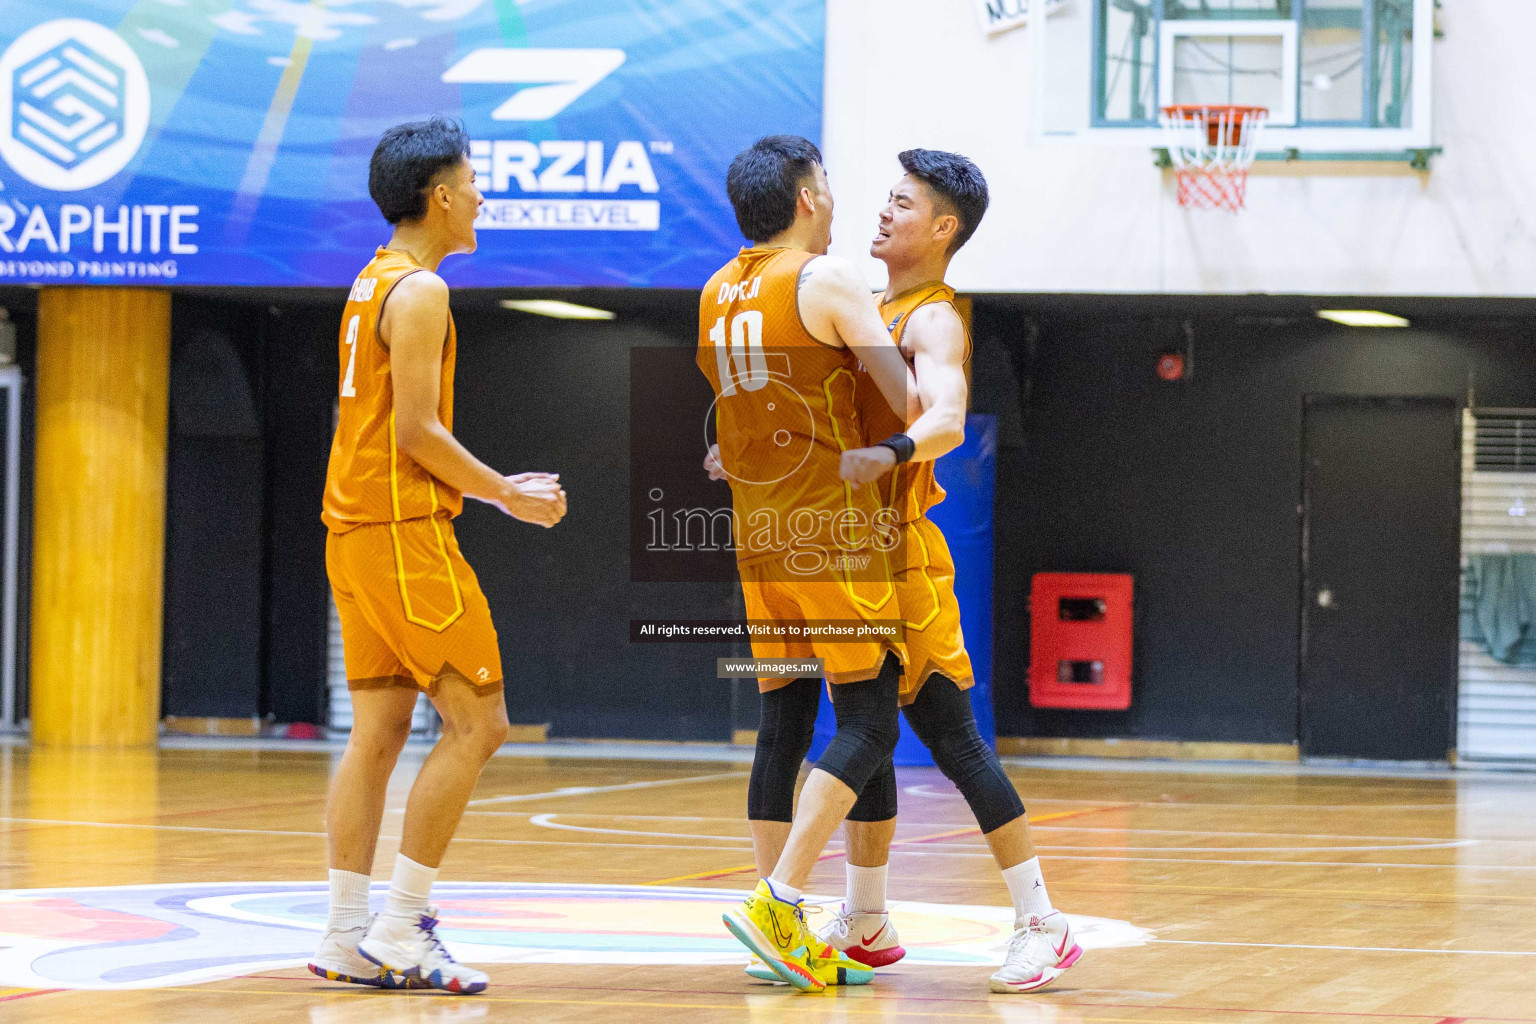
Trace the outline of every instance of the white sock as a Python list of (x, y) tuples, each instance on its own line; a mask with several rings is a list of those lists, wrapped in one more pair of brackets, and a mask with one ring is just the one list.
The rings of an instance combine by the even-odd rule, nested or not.
[(862, 867), (847, 862), (846, 867), (847, 886), (845, 900), (846, 908), (849, 912), (881, 914), (886, 911), (886, 891), (888, 864), (871, 867)]
[(370, 875), (337, 869), (329, 869), (329, 908), (327, 925), (329, 929), (351, 929), (366, 926), (369, 918), (369, 895)]
[(1015, 911), (1016, 927), (1020, 926), (1030, 914), (1043, 917), (1052, 912), (1053, 908), (1047, 893), (1037, 856), (1006, 869), (1002, 873), (1011, 895)]
[(426, 867), (401, 854), (397, 854), (391, 880), (390, 889), (383, 914), (391, 917), (407, 919), (413, 921), (428, 910), (430, 898), (430, 889), (438, 873), (438, 869)]
[(788, 903), (798, 903), (803, 895), (801, 889), (791, 886), (787, 883), (774, 878), (765, 879), (775, 898)]

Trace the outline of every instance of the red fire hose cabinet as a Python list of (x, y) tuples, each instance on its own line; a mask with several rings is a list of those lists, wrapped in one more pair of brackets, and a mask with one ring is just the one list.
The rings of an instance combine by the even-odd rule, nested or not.
[(1133, 576), (1121, 574), (1037, 573), (1033, 578), (1031, 597), (1031, 652), (1029, 672), (1030, 703), (1033, 707), (1108, 710), (1126, 710), (1131, 701), (1133, 614)]

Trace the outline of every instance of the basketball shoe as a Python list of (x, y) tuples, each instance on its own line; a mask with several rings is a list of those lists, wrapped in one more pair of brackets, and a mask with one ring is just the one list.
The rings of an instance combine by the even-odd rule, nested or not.
[(327, 980), (374, 987), (393, 989), (413, 987), (406, 979), (396, 973), (384, 969), (357, 953), (357, 946), (367, 933), (367, 925), (349, 929), (330, 928), (325, 932), (319, 947), (307, 966), (311, 973)]
[[(819, 952), (807, 958), (807, 963), (813, 973), (824, 987), (837, 985), (852, 986), (869, 984), (874, 979), (874, 971), (847, 956), (830, 945), (822, 941)], [(745, 969), (747, 975), (758, 980), (784, 984), (782, 977), (755, 955)]]
[(1030, 915), (1014, 933), (1009, 942), (1003, 967), (990, 977), (991, 992), (1004, 993), (1030, 992), (1047, 986), (1081, 958), (1083, 951), (1074, 939), (1066, 916), (1057, 910), (1043, 916)]
[(431, 907), (413, 921), (381, 914), (375, 917), (357, 948), (359, 954), (385, 970), (401, 976), (408, 982), (421, 982), (420, 987), (428, 987), (456, 994), (474, 994), (484, 991), (488, 983), (488, 975), (454, 961), (436, 934), (438, 908)]
[(784, 981), (802, 991), (822, 991), (826, 985), (809, 963), (811, 949), (823, 945), (805, 930), (802, 906), (799, 902), (790, 903), (777, 898), (766, 880), (760, 880), (755, 890), (737, 907), (725, 912), (721, 918), (730, 932)]
[(887, 913), (852, 912), (844, 902), (838, 913), (817, 933), (822, 940), (860, 964), (872, 968), (889, 966), (904, 957), (906, 951), (900, 944), (898, 935)]

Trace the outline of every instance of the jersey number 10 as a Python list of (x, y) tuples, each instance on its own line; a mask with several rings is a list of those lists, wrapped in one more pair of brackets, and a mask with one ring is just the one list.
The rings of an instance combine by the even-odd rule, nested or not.
[[(769, 371), (762, 343), (763, 331), (763, 313), (757, 310), (744, 310), (731, 319), (731, 348), (726, 347), (725, 317), (720, 317), (711, 329), (709, 336), (715, 347), (721, 397), (735, 393), (737, 383), (746, 391), (758, 391), (769, 382)], [(736, 372), (732, 373), (731, 366), (734, 359)]]

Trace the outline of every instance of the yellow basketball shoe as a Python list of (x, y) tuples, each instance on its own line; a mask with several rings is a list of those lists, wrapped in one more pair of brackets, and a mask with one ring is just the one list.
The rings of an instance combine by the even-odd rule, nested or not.
[[(845, 985), (868, 985), (874, 978), (876, 972), (827, 944), (821, 954), (809, 957), (807, 963), (814, 975), (826, 986)], [(744, 970), (747, 975), (757, 980), (783, 984), (783, 979), (762, 960), (754, 957)]]
[(741, 905), (724, 913), (722, 920), (731, 933), (785, 982), (802, 991), (820, 991), (827, 987), (809, 963), (811, 948), (819, 950), (825, 945), (806, 931), (801, 904), (786, 902), (777, 898), (766, 880), (760, 880), (754, 892), (748, 895)]

